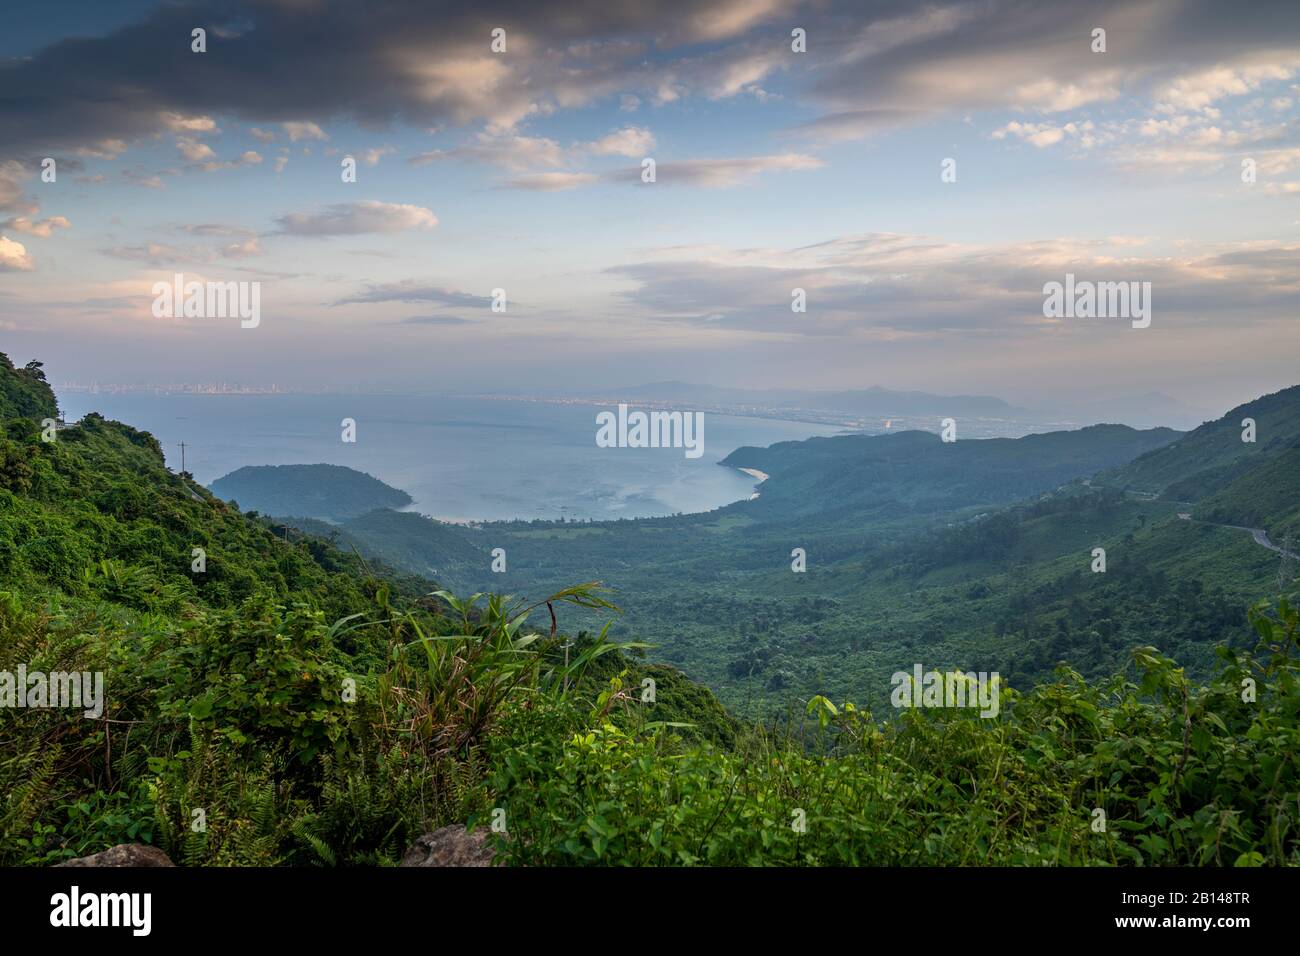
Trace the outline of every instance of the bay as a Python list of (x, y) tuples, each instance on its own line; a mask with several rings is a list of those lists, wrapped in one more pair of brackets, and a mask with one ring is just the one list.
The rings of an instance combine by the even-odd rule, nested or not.
[[(689, 460), (682, 449), (599, 448), (595, 443), (597, 412), (610, 406), (437, 396), (278, 394), (113, 393), (65, 392), (60, 399), (69, 421), (92, 410), (151, 432), (162, 444), (170, 467), (180, 469), (180, 442), (186, 442), (186, 467), (202, 485), (246, 465), (329, 463), (358, 469), (407, 492), (416, 500), (408, 509), (449, 521), (558, 518), (604, 520), (706, 511), (751, 496), (755, 479), (717, 463), (737, 447), (836, 434), (832, 426), (705, 413), (704, 455)], [(355, 419), (357, 439), (352, 445), (341, 440), (343, 418)]]

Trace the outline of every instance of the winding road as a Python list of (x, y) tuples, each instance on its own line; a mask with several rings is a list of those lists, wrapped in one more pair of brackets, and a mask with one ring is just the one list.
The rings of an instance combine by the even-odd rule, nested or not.
[(1183, 520), (1231, 529), (1246, 531), (1252, 534), (1254, 541), (1263, 547), (1292, 559), (1300, 560), (1300, 554), (1285, 549), (1271, 542), (1266, 531), (1260, 528), (1223, 524), (1194, 519), (1187, 513), (1179, 513), (1178, 517)]

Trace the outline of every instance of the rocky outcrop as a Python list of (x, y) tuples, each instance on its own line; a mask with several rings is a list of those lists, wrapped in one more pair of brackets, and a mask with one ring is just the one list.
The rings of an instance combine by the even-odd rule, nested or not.
[(165, 853), (156, 847), (140, 844), (120, 844), (95, 854), (67, 860), (55, 865), (61, 867), (173, 867), (173, 863)]
[(483, 867), (492, 865), (494, 852), (487, 842), (487, 831), (482, 828), (470, 834), (464, 825), (457, 824), (440, 828), (419, 837), (403, 856), (400, 867)]

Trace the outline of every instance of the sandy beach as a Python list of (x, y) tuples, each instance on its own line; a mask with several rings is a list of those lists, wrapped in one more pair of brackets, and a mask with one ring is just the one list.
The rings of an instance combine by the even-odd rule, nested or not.
[[(741, 467), (737, 469), (754, 478), (760, 484), (768, 479), (769, 475), (757, 469)], [(750, 500), (756, 499), (761, 495), (756, 489), (750, 496)]]

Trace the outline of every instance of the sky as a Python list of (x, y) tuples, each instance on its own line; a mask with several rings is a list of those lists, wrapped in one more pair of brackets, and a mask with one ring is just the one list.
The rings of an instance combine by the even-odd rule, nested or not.
[[(1216, 411), (1300, 381), (1300, 4), (1123, 0), (1116, 3), (978, 2), (898, 3), (756, 0), (337, 3), (279, 0), (191, 4), (126, 1), (10, 5), (0, 35), (0, 348), (18, 362), (41, 359), (53, 383), (236, 383), (297, 388), (473, 389), (598, 387), (666, 380), (770, 388), (891, 388), (995, 395), (1032, 408), (1158, 392)], [(1150, 282), (1151, 322), (1044, 315), (1045, 283)], [(258, 282), (261, 321), (155, 313), (155, 282)], [(807, 311), (792, 311), (793, 289), (803, 289)]]

